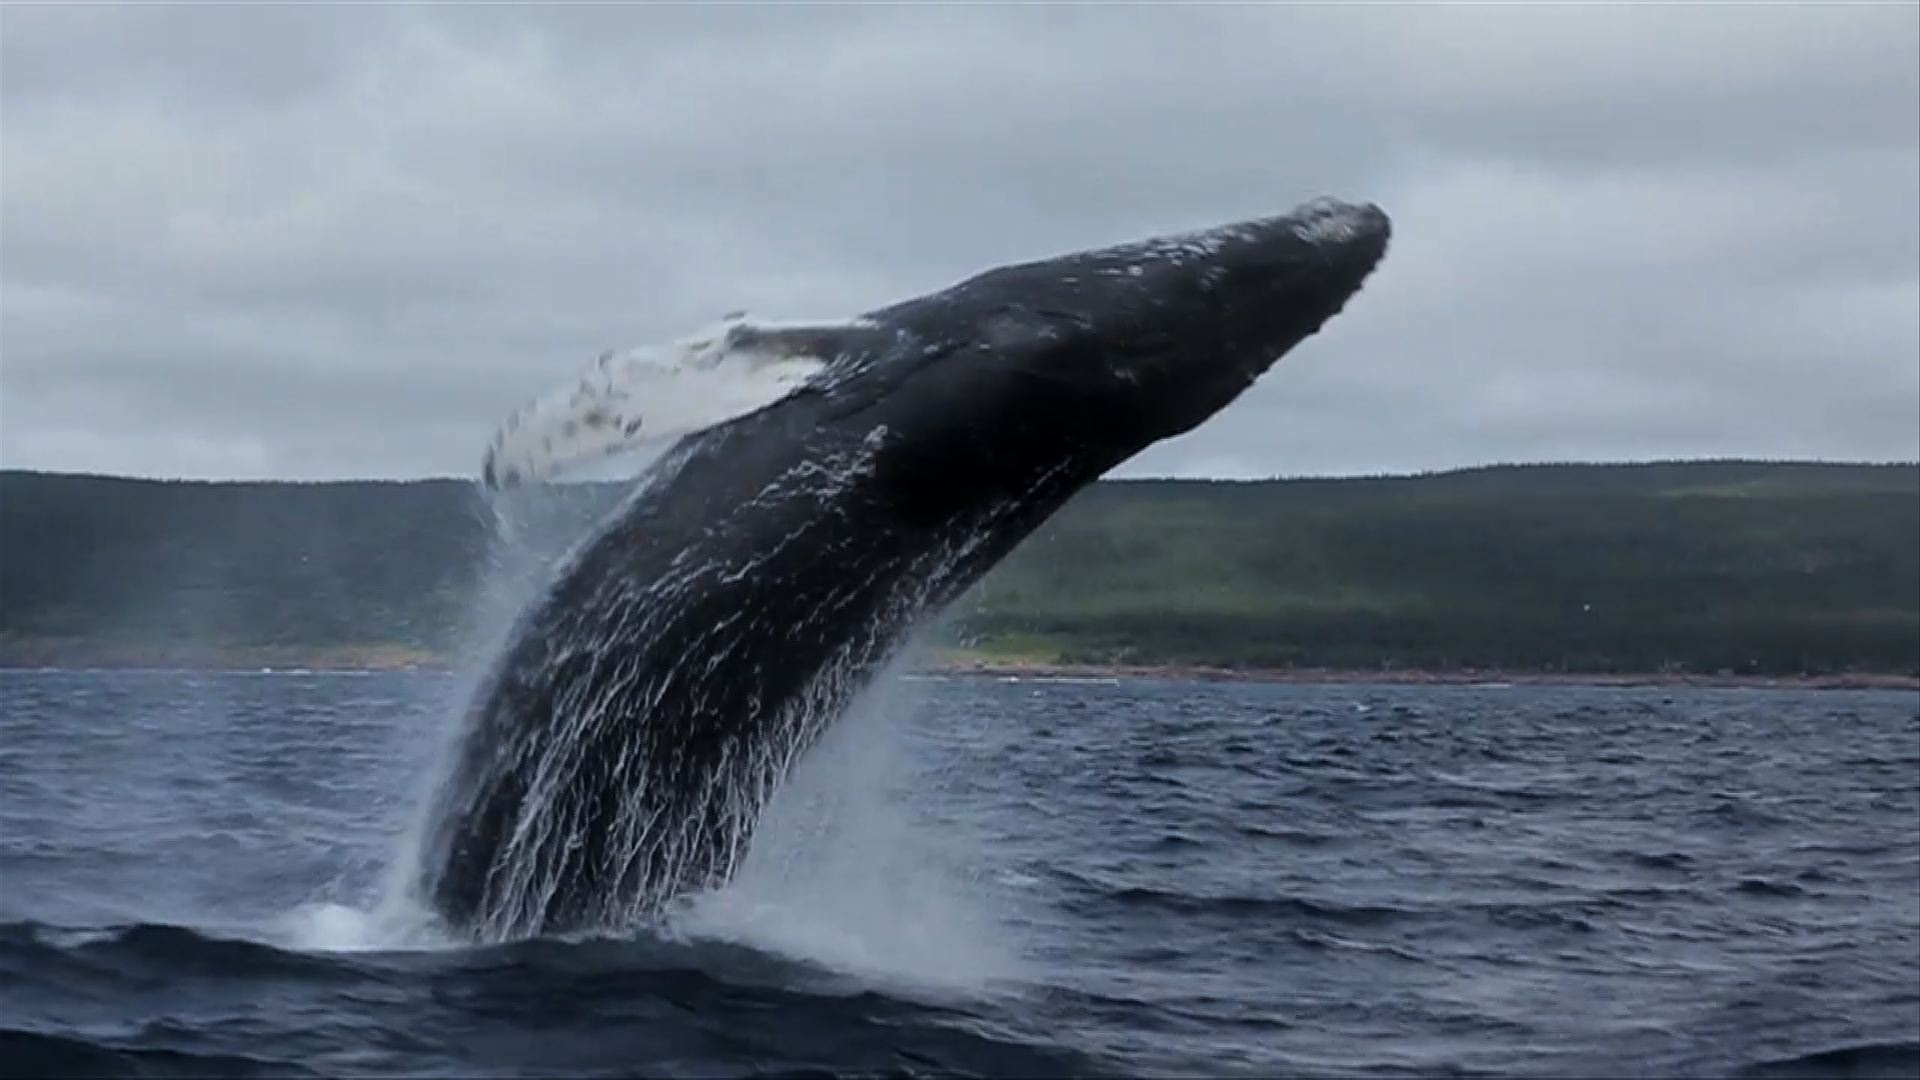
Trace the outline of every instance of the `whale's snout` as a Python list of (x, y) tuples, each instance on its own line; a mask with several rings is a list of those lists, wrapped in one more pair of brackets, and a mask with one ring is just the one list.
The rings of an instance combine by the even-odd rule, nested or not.
[(1228, 244), (1220, 254), (1223, 323), (1256, 345), (1259, 371), (1340, 312), (1383, 260), (1391, 240), (1392, 226), (1389, 217), (1378, 205), (1320, 198), (1284, 216), (1261, 221), (1241, 230), (1245, 242)]
[(1384, 258), (1392, 236), (1392, 221), (1378, 205), (1322, 198), (1286, 213), (1089, 253), (1068, 270), (1092, 269), (1093, 288), (1081, 287), (1106, 368), (1137, 407), (1123, 412), (1144, 418), (1135, 436), (1151, 441), (1187, 430), (1226, 406), (1278, 360), (1340, 313)]
[(1289, 228), (1293, 235), (1323, 254), (1332, 266), (1331, 284), (1350, 294), (1356, 292), (1385, 256), (1391, 239), (1392, 227), (1390, 218), (1380, 207), (1372, 203), (1350, 204), (1332, 200), (1318, 200), (1297, 211)]
[(1310, 243), (1326, 245), (1376, 263), (1384, 255), (1391, 228), (1390, 219), (1378, 205), (1370, 203), (1353, 204), (1326, 197), (1306, 204), (1285, 219), (1295, 236)]
[(1334, 303), (1328, 317), (1364, 283), (1386, 254), (1393, 230), (1388, 216), (1378, 205), (1319, 198), (1288, 214), (1215, 230), (1217, 249), (1211, 262), (1197, 271), (1218, 286), (1229, 319), (1259, 318), (1246, 307), (1265, 307), (1281, 316), (1311, 316), (1317, 313), (1318, 301)]

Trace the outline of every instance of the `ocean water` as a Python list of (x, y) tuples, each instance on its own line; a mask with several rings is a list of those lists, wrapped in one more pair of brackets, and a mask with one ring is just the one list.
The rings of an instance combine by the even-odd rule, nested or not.
[(436, 937), (407, 897), (416, 814), (465, 684), (423, 674), (0, 673), (0, 1071), (8, 1075), (1293, 1076), (1497, 1075), (1910, 1076), (1920, 1072), (1920, 695), (1911, 693), (1327, 686), (954, 679), (894, 682), (836, 728), (773, 805), (742, 875), (724, 891), (691, 899), (665, 923), (618, 935), (465, 948)]

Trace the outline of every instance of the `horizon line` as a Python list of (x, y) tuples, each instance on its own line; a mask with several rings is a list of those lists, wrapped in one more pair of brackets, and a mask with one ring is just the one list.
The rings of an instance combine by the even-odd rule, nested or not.
[[(1736, 465), (1882, 468), (1920, 467), (1920, 459), (1879, 459), (1728, 457), (1659, 457), (1646, 459), (1494, 461), (1477, 464), (1398, 471), (1331, 473), (1278, 473), (1254, 477), (1232, 477), (1159, 474), (1099, 477), (1098, 483), (1158, 482), (1163, 483), (1266, 483), (1286, 481), (1316, 481), (1414, 479), (1502, 469), (1555, 468), (1624, 468), (1687, 465)], [(196, 477), (0, 466), (0, 474), (147, 483), (226, 485), (280, 484), (285, 485), (461, 483), (479, 484), (479, 477), (439, 474), (404, 477), (364, 477), (348, 476), (310, 479), (277, 477)], [(552, 482), (544, 486), (623, 483), (632, 478), (585, 478)]]

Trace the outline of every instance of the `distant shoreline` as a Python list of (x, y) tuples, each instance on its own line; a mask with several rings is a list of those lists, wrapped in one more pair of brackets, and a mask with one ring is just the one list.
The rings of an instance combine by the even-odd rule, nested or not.
[(1899, 689), (1920, 691), (1920, 677), (1899, 674), (1851, 673), (1824, 675), (1773, 676), (1663, 672), (1647, 673), (1511, 672), (1475, 670), (1357, 669), (1227, 669), (1188, 665), (1090, 665), (978, 662), (931, 665), (917, 671), (922, 674), (1011, 678), (1134, 678), (1311, 685), (1344, 684), (1405, 685), (1831, 689)]
[[(1703, 461), (1635, 464), (1492, 467), (1424, 476), (1234, 482), (1103, 480), (1088, 487), (917, 634), (905, 663), (944, 673), (1039, 678), (1159, 677), (1304, 683), (1558, 683), (1587, 685), (1920, 686), (1920, 466)], [(0, 472), (0, 666), (372, 670), (453, 668), (472, 675), (479, 635), (507, 633), (483, 598), (521, 578), (590, 530), (629, 489), (621, 484), (555, 485), (514, 504), (509, 531), (473, 482), (189, 483)]]
[[(1823, 675), (1758, 675), (1669, 672), (1514, 672), (1476, 669), (1430, 670), (1420, 669), (1226, 668), (1181, 664), (1076, 664), (950, 656), (917, 663), (910, 670), (915, 676), (1014, 679), (1158, 679), (1310, 685), (1351, 684), (1444, 686), (1547, 686), (1787, 689), (1887, 689), (1920, 691), (1920, 676), (1858, 672)], [(447, 674), (459, 670), (435, 652), (407, 647), (342, 648), (307, 650), (284, 647), (259, 647), (196, 651), (130, 648), (75, 649), (22, 646), (0, 647), (0, 671), (68, 671), (343, 672), (414, 672)]]

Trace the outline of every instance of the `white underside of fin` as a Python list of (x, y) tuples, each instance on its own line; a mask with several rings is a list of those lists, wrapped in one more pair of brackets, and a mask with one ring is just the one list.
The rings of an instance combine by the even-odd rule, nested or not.
[(517, 411), (496, 433), (486, 455), (483, 477), (490, 488), (548, 480), (576, 466), (671, 440), (764, 408), (793, 393), (825, 366), (827, 358), (782, 354), (759, 342), (742, 346), (763, 326), (735, 321), (671, 344), (604, 354), (585, 371), (577, 383), (546, 395)]

